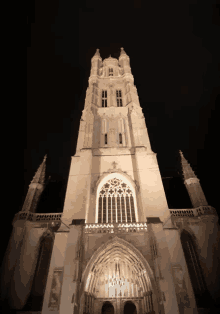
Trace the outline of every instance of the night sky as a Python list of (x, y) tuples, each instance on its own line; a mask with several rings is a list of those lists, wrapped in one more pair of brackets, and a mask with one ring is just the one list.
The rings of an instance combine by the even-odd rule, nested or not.
[[(84, 104), (90, 71), (91, 59), (99, 47), (102, 59), (112, 56), (118, 58), (122, 46), (130, 58), (131, 69), (145, 117), (152, 148), (157, 155), (159, 165), (170, 208), (190, 208), (190, 201), (180, 175), (178, 149), (182, 150), (199, 179), (209, 204), (219, 210), (217, 203), (219, 180), (217, 176), (219, 146), (217, 115), (215, 110), (220, 101), (220, 89), (219, 62), (220, 50), (218, 46), (219, 35), (219, 9), (210, 1), (204, 2), (180, 1), (82, 1), (54, 0), (29, 2), (27, 22), (27, 60), (22, 67), (17, 57), (16, 68), (11, 68), (17, 105), (13, 115), (13, 146), (11, 156), (13, 155), (13, 178), (5, 187), (8, 192), (10, 186), (10, 207), (5, 213), (4, 222), (7, 227), (7, 233), (4, 232), (5, 250), (12, 229), (11, 222), (15, 214), (21, 210), (30, 183), (45, 154), (48, 154), (46, 178), (52, 176), (45, 189), (38, 207), (38, 212), (53, 213), (62, 212), (71, 158), (75, 153), (79, 124)], [(20, 73), (24, 72), (26, 77), (23, 83)]]

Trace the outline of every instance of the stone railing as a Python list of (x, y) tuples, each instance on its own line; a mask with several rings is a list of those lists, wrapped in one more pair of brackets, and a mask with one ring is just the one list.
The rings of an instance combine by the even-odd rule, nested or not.
[(17, 213), (14, 218), (13, 222), (15, 222), (17, 220), (25, 220), (33, 222), (44, 222), (57, 221), (61, 221), (62, 213), (50, 213), (46, 214), (25, 212), (20, 211), (22, 212)]
[(133, 232), (131, 233), (138, 232), (146, 232), (147, 230), (147, 223), (143, 222), (137, 222), (133, 223), (97, 223), (85, 224), (85, 233), (120, 233)]
[(214, 208), (210, 206), (200, 206), (200, 207), (189, 209), (171, 209), (170, 212), (172, 217), (196, 217), (204, 215), (217, 215), (215, 208)]

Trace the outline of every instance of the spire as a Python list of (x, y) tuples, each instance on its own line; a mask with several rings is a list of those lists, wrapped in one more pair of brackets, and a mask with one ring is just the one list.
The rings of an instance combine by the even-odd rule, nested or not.
[(192, 168), (185, 158), (181, 150), (179, 150), (180, 155), (181, 159), (181, 166), (184, 179), (185, 180), (189, 179), (190, 178), (197, 178), (197, 177), (192, 169)]
[(44, 184), (45, 182), (45, 177), (46, 163), (47, 153), (44, 157), (43, 161), (36, 172), (33, 179), (32, 179), (31, 183), (37, 183)]
[(96, 49), (96, 53), (94, 54), (93, 58), (96, 57), (102, 58), (100, 56), (99, 49)]
[(125, 53), (124, 48), (121, 48), (120, 58), (122, 56), (127, 56), (126, 51)]

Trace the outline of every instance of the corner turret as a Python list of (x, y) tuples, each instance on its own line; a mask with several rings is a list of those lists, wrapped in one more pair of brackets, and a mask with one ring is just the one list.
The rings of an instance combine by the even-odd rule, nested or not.
[(45, 178), (46, 164), (46, 160), (47, 156), (46, 154), (43, 160), (43, 161), (36, 172), (29, 186), (29, 188), (23, 207), (22, 206), (22, 211), (29, 212), (35, 212), (41, 195), (44, 189), (45, 185)]
[(195, 208), (201, 206), (207, 206), (208, 204), (201, 186), (200, 181), (195, 174), (192, 168), (185, 158), (182, 152), (183, 151), (179, 151), (181, 159), (181, 165), (184, 182), (184, 183), (186, 187), (193, 206)]
[(99, 49), (97, 49), (95, 55), (92, 57), (91, 62), (91, 68), (90, 77), (92, 76), (96, 76), (98, 73), (99, 69), (102, 65), (102, 59), (99, 52)]
[(119, 65), (124, 69), (124, 73), (128, 73), (131, 74), (130, 62), (130, 58), (129, 57), (124, 50), (124, 48), (121, 48), (121, 52), (119, 58)]

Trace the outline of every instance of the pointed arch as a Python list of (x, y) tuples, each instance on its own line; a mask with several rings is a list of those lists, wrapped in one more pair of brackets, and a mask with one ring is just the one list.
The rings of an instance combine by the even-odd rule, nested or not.
[(139, 221), (138, 213), (137, 208), (137, 199), (136, 194), (137, 190), (136, 185), (132, 179), (126, 174), (118, 170), (116, 171), (104, 174), (98, 181), (96, 185), (96, 211), (95, 222), (100, 223), (137, 222)]
[(196, 249), (196, 245), (194, 239), (194, 235), (190, 232), (185, 229), (182, 229), (181, 232), (180, 237), (187, 266), (188, 270), (195, 296), (196, 302), (198, 307), (209, 307), (211, 301), (212, 304), (212, 300), (209, 292), (207, 288), (203, 273), (202, 266), (201, 268), (199, 257)]
[(86, 282), (89, 276), (89, 273), (94, 272), (95, 266), (101, 264), (106, 256), (115, 252), (113, 251), (119, 250), (125, 254), (130, 257), (130, 258), (137, 268), (142, 275), (148, 286), (151, 290), (156, 292), (156, 288), (152, 269), (150, 267), (147, 261), (144, 257), (141, 252), (130, 243), (125, 240), (115, 236), (99, 247), (94, 253), (90, 259), (84, 271), (83, 270), (81, 284), (84, 291), (86, 287)]
[(54, 240), (54, 233), (48, 228), (42, 235), (39, 240), (38, 252), (36, 266), (33, 278), (30, 294), (24, 307), (23, 310), (27, 310), (40, 311), (42, 310), (43, 300), (47, 279), (52, 252)]
[(104, 259), (108, 258), (108, 256), (113, 257), (114, 259), (123, 255), (126, 255), (139, 272), (139, 276), (142, 280), (137, 283), (145, 289), (141, 293), (147, 303), (149, 308), (157, 313), (159, 311), (158, 306), (159, 292), (157, 289), (155, 280), (153, 275), (153, 271), (147, 261), (139, 250), (137, 249), (130, 243), (125, 240), (115, 236), (99, 247), (93, 254), (86, 266), (84, 270), (81, 278), (80, 291), (80, 303), (82, 308), (85, 301), (85, 296), (90, 295), (91, 290), (94, 299), (94, 292), (96, 292), (97, 282), (97, 278), (100, 279), (99, 275), (100, 273), (97, 266), (102, 267)]

